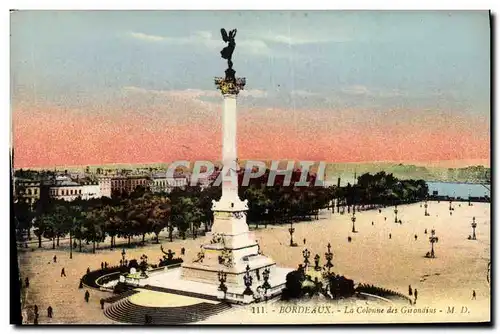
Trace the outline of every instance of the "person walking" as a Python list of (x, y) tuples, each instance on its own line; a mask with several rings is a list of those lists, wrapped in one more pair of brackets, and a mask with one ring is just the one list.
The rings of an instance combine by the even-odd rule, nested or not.
[(415, 241), (417, 241), (418, 237), (416, 234), (414, 235)]
[(415, 303), (416, 303), (418, 295), (418, 293), (417, 289), (414, 289), (414, 291)]
[(64, 266), (61, 271), (61, 277), (64, 277), (62, 276), (66, 277), (65, 270)]
[(306, 243), (306, 239), (304, 237), (303, 242), (305, 246)]
[(392, 234), (390, 233), (389, 235), (389, 239), (392, 239)]
[(105, 302), (103, 298), (101, 298), (100, 301), (101, 309), (104, 309), (104, 306)]
[(410, 284), (408, 289), (409, 293), (409, 296), (412, 296), (413, 294), (413, 292)]
[(54, 255), (53, 260), (54, 263), (57, 263), (57, 257), (58, 256)]
[(29, 288), (30, 282), (28, 277), (26, 277), (25, 280), (25, 287), (28, 288)]
[(185, 249), (183, 246), (181, 249), (181, 255), (185, 255)]
[(47, 309), (47, 314), (48, 318), (52, 318), (53, 316), (53, 310), (51, 306), (50, 305)]
[(472, 300), (476, 300), (476, 293), (474, 289), (472, 295)]
[(89, 302), (90, 294), (88, 291), (88, 289), (85, 293), (84, 298), (87, 303)]
[(101, 262), (101, 270), (105, 269), (104, 268), (104, 262)]

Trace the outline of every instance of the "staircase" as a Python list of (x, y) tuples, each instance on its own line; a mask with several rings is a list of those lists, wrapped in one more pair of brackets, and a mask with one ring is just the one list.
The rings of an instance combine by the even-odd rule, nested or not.
[(145, 324), (145, 316), (148, 315), (151, 317), (151, 325), (168, 325), (192, 323), (204, 320), (213, 315), (227, 310), (231, 308), (230, 304), (224, 303), (215, 304), (203, 303), (193, 305), (178, 307), (149, 307), (137, 305), (130, 302), (128, 298), (124, 298), (112, 304), (105, 309), (104, 314), (109, 318), (120, 323), (141, 324)]
[(186, 291), (177, 290), (168, 288), (154, 286), (146, 285), (140, 288), (144, 289), (159, 292), (169, 293), (174, 294), (190, 297), (215, 301), (220, 301), (217, 297), (209, 295), (198, 293)]
[(104, 302), (110, 304), (114, 303), (122, 299), (126, 298), (135, 294), (139, 292), (135, 290), (130, 290), (128, 291), (127, 291), (118, 295), (115, 295), (104, 299)]

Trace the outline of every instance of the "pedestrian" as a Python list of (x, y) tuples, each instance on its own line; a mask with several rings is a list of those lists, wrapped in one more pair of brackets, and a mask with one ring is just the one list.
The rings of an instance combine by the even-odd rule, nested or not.
[(303, 242), (305, 246), (306, 243), (306, 239), (304, 237)]
[(374, 222), (372, 220), (372, 226), (374, 226)]
[(475, 290), (473, 290), (472, 297), (473, 300), (476, 300), (476, 294)]
[(53, 316), (53, 310), (51, 306), (50, 305), (47, 309), (47, 314), (48, 318), (52, 318)]
[(90, 268), (88, 266), (86, 273), (89, 274), (90, 272)]
[(384, 217), (384, 221), (388, 220), (387, 219), (387, 217)]
[(390, 233), (389, 235), (389, 239), (391, 239), (392, 238), (392, 234)]
[(427, 234), (427, 229), (425, 229), (424, 234)]
[(29, 288), (30, 282), (28, 277), (26, 277), (25, 280), (25, 287), (28, 288)]
[(34, 308), (34, 314), (37, 315), (38, 315), (38, 307), (35, 303)]
[(64, 277), (62, 276), (66, 277), (65, 270), (64, 266), (61, 271), (61, 277)]
[(54, 263), (57, 263), (57, 257), (58, 256), (54, 255), (53, 260)]
[(108, 267), (108, 263), (106, 262), (104, 262), (104, 269), (107, 269)]
[(101, 262), (101, 270), (105, 269), (104, 268), (104, 264), (105, 263)]
[(258, 281), (260, 281), (260, 272), (258, 268), (256, 271), (256, 276)]
[(120, 267), (123, 266), (123, 261), (124, 260), (120, 259)]
[(181, 249), (181, 255), (185, 255), (185, 249), (183, 246)]
[(414, 289), (414, 293), (415, 301), (415, 304), (418, 296), (418, 292), (417, 289)]
[(381, 209), (377, 210), (380, 212), (378, 213), (381, 213)]
[(413, 292), (410, 284), (408, 290), (409, 288), (408, 292), (409, 290), (409, 296), (412, 296), (413, 294)]
[(90, 294), (88, 291), (88, 289), (85, 293), (84, 298), (87, 303), (89, 302)]
[(101, 309), (104, 309), (104, 306), (105, 302), (103, 298), (101, 298), (100, 301)]
[(415, 237), (415, 242), (418, 238), (418, 237), (415, 233), (414, 239)]

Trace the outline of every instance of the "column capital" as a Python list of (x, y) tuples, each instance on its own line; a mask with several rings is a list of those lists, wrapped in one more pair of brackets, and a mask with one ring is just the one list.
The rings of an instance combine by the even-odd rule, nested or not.
[(246, 83), (246, 78), (239, 78), (229, 79), (222, 77), (215, 77), (214, 80), (215, 84), (219, 90), (220, 90), (223, 95), (237, 95), (241, 89), (242, 90), (243, 90)]

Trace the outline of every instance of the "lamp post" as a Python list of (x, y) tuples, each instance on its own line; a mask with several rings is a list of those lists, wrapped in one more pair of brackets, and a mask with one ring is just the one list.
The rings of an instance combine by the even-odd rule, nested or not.
[(398, 214), (397, 204), (396, 203), (394, 211), (395, 215), (395, 223), (398, 223), (397, 213)]
[(449, 203), (449, 209), (451, 212), (452, 208), (452, 200), (450, 200)]
[(431, 250), (430, 257), (433, 258), (435, 257), (434, 248), (434, 243), (436, 243), (438, 242), (438, 238), (435, 234), (435, 230), (433, 229), (431, 232), (431, 237), (429, 237), (429, 240), (431, 244)]
[(332, 261), (333, 257), (333, 253), (331, 251), (331, 247), (330, 243), (328, 243), (327, 248), (327, 253), (325, 253), (325, 258), (327, 262), (325, 265), (327, 268), (328, 272), (330, 272), (331, 268), (334, 266), (331, 261)]
[(293, 233), (295, 232), (295, 228), (293, 228), (293, 222), (292, 224), (291, 222), (290, 227), (288, 230), (290, 234), (290, 246), (293, 246), (294, 242), (293, 241)]
[(125, 262), (125, 258), (126, 252), (124, 248), (123, 248), (121, 253), (122, 257), (123, 264)]
[(304, 268), (306, 271), (309, 264), (310, 251), (307, 249), (306, 248), (303, 252), (304, 262)]
[(427, 207), (428, 209), (427, 198), (424, 205), (425, 211), (425, 216), (429, 216), (428, 215)]
[(356, 232), (355, 228), (355, 224), (356, 218), (354, 214), (353, 215), (351, 218), (352, 224), (352, 233), (355, 233)]
[(320, 269), (319, 264), (320, 259), (320, 255), (318, 254), (316, 254), (314, 258), (315, 266), (314, 270), (315, 269), (317, 271), (321, 270)]
[(475, 230), (477, 226), (477, 223), (475, 221), (475, 217), (473, 217), (473, 221), (471, 225), (472, 229), (473, 229), (473, 233), (472, 238), (474, 240), (476, 240), (476, 237)]

